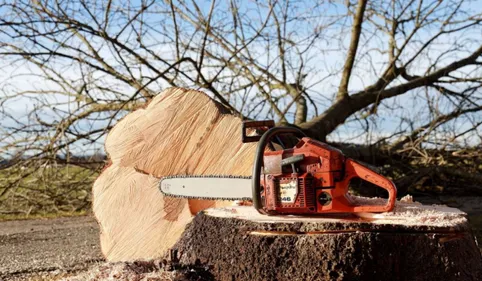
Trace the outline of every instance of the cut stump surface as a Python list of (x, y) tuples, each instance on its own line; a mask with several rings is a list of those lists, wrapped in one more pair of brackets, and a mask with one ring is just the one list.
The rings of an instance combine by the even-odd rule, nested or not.
[(267, 216), (258, 213), (251, 207), (246, 206), (209, 209), (198, 214), (188, 226), (181, 238), (173, 248), (182, 264), (204, 264), (209, 266), (217, 280), (375, 280), (405, 280), (409, 281), (426, 280), (482, 280), (482, 258), (463, 212), (452, 208), (437, 206), (424, 206), (417, 203), (397, 203), (395, 212), (373, 215), (317, 217)]

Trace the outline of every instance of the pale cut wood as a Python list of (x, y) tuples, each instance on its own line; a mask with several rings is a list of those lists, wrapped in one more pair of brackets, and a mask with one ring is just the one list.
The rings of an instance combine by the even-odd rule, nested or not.
[(110, 260), (124, 260), (148, 258), (153, 258), (164, 253), (165, 249), (174, 242), (184, 229), (185, 223), (190, 220), (191, 215), (186, 199), (170, 199), (166, 200), (159, 194), (158, 179), (148, 175), (136, 172), (133, 168), (112, 165), (104, 171), (94, 185), (94, 204), (93, 209), (101, 229), (101, 244), (104, 255)]
[(201, 92), (176, 88), (172, 88), (165, 91), (154, 98), (146, 108), (134, 111), (121, 120), (109, 133), (106, 139), (105, 148), (111, 162), (95, 182), (93, 188), (93, 209), (101, 229), (101, 247), (106, 258), (112, 261), (155, 258), (163, 255), (176, 241), (193, 215), (206, 208), (232, 205), (232, 202), (223, 201), (191, 200), (172, 198), (164, 198), (158, 189), (158, 181), (162, 176), (186, 174), (195, 175), (229, 175), (250, 176), (256, 143), (245, 144), (241, 143), (241, 119), (230, 114), (219, 104)]
[(112, 129), (106, 140), (106, 148), (113, 162), (122, 166), (133, 167), (140, 171), (160, 177), (167, 175), (189, 174), (203, 175), (218, 174), (250, 176), (256, 143), (245, 144), (241, 143), (241, 119), (230, 114), (214, 101), (202, 92), (179, 89), (168, 89), (159, 95), (143, 110), (139, 110), (129, 115)]

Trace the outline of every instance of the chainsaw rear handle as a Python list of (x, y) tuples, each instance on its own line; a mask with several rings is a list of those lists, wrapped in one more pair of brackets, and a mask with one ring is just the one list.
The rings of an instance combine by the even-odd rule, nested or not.
[(346, 158), (345, 161), (345, 166), (344, 177), (342, 181), (336, 183), (336, 189), (343, 194), (347, 194), (350, 181), (354, 178), (359, 178), (386, 190), (389, 196), (385, 205), (352, 205), (351, 212), (370, 212), (374, 213), (379, 212), (388, 212), (393, 210), (396, 200), (397, 189), (393, 182), (367, 167), (359, 163), (352, 159)]
[(258, 212), (263, 208), (261, 200), (261, 190), (260, 186), (261, 168), (263, 165), (263, 158), (266, 147), (270, 141), (275, 135), (284, 134), (292, 134), (300, 138), (306, 137), (305, 133), (299, 129), (294, 127), (273, 127), (263, 134), (260, 139), (256, 150), (254, 163), (253, 167), (252, 178), (252, 195), (253, 205)]
[(262, 132), (260, 135), (250, 136), (247, 135), (247, 130), (248, 128), (260, 130), (266, 131), (275, 126), (275, 122), (273, 120), (257, 121), (251, 121), (247, 120), (242, 122), (242, 141), (243, 143), (254, 142), (259, 141), (262, 135)]

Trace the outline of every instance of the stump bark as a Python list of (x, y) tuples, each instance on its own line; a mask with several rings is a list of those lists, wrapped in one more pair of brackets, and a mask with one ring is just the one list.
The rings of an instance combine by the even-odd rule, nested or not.
[(232, 115), (222, 106), (201, 92), (177, 88), (171, 88), (159, 94), (144, 108), (134, 111), (117, 123), (107, 136), (104, 147), (111, 163), (101, 174), (95, 182), (93, 188), (93, 211), (99, 223), (101, 234), (100, 238), (102, 251), (108, 260), (113, 261), (156, 258), (162, 256), (179, 238), (187, 223), (191, 221), (193, 214), (210, 207), (233, 205), (232, 202), (203, 200), (191, 200), (175, 198), (164, 198), (158, 188), (159, 179), (164, 176), (185, 174), (194, 175), (224, 175), (247, 176), (251, 174), (255, 143), (243, 144), (241, 140), (241, 119)]
[(360, 217), (347, 216), (329, 217), (270, 217), (258, 214), (252, 207), (232, 207), (209, 209), (198, 214), (190, 224), (173, 249), (182, 264), (203, 264), (209, 267), (217, 280), (276, 280), (280, 281), (285, 280), (395, 280), (399, 281), (436, 280), (482, 280), (482, 258), (464, 214), (456, 209), (398, 202), (394, 213), (373, 215), (367, 214)]

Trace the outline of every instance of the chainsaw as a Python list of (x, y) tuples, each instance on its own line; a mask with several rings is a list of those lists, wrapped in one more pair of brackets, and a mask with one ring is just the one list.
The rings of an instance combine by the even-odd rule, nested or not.
[[(341, 151), (331, 146), (308, 137), (299, 129), (295, 127), (275, 127), (273, 121), (244, 121), (242, 131), (242, 142), (259, 142), (254, 156), (254, 165), (251, 177), (223, 176), (170, 176), (162, 178), (160, 182), (160, 189), (163, 195), (199, 199), (230, 200), (242, 200), (251, 201), (255, 209), (262, 214), (273, 215), (312, 215), (330, 213), (388, 212), (394, 209), (396, 198), (396, 187), (391, 181), (364, 165), (352, 159), (345, 157)], [(384, 189), (388, 192), (388, 198), (385, 205), (364, 205), (358, 204), (349, 193), (349, 182), (355, 178), (359, 178)], [(286, 139), (292, 140), (294, 136), (298, 142), (291, 148), (285, 147)], [(247, 129), (259, 133), (254, 136), (248, 136)]]

